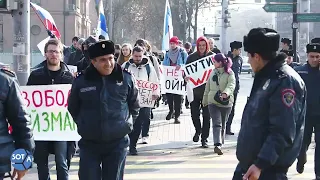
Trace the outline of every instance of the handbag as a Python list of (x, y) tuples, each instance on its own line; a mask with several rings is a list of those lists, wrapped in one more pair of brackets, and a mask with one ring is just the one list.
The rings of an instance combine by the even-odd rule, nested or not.
[(216, 74), (212, 77), (212, 80), (217, 83), (215, 84), (217, 85), (219, 89), (216, 93), (214, 97), (214, 100), (220, 104), (222, 105), (226, 105), (225, 106), (229, 104), (229, 101), (230, 97), (224, 98), (225, 99), (220, 98), (222, 97), (221, 89), (220, 91), (218, 77)]

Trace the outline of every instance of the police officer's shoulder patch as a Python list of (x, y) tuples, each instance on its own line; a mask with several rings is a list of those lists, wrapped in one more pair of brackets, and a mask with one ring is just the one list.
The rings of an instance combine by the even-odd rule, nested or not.
[(281, 91), (281, 95), (282, 101), (284, 104), (286, 106), (290, 108), (293, 104), (295, 100), (295, 91), (292, 89), (284, 89)]
[(0, 71), (7, 75), (11, 77), (15, 77), (16, 76), (14, 72), (9, 70), (10, 69), (5, 68), (1, 68)]

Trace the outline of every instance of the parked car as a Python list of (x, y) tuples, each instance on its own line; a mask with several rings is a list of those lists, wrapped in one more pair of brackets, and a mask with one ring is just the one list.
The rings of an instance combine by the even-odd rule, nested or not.
[(250, 64), (248, 63), (243, 63), (242, 66), (242, 70), (241, 71), (242, 73), (245, 72), (249, 74), (252, 73), (252, 69)]

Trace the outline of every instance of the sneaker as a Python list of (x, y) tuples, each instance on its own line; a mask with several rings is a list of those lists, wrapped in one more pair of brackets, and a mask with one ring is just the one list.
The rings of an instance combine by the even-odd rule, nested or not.
[(142, 144), (148, 144), (148, 137), (143, 137), (142, 140)]
[(215, 146), (214, 149), (214, 153), (217, 153), (219, 155), (223, 155), (223, 153), (221, 149), (221, 146)]
[(200, 147), (204, 148), (208, 148), (209, 147), (206, 140), (205, 140), (201, 142), (202, 144), (202, 146)]

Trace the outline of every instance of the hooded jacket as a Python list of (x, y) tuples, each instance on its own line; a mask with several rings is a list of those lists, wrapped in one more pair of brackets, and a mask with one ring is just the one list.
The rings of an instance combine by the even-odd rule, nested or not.
[[(196, 42), (197, 47), (197, 51), (193, 53), (188, 56), (186, 64), (188, 64), (198, 60), (204, 57), (209, 56), (214, 54), (214, 53), (210, 51), (210, 47), (207, 38), (203, 37), (199, 37)], [(206, 84), (204, 84), (200, 86), (193, 89), (194, 98), (195, 96), (198, 99), (202, 99), (205, 89)], [(199, 45), (200, 41), (205, 41), (206, 43), (206, 52), (201, 56), (199, 52)]]
[(82, 49), (83, 55), (82, 59), (78, 62), (76, 64), (78, 73), (79, 72), (80, 72), (86, 69), (90, 64), (90, 60), (88, 52), (88, 50), (84, 50), (84, 45), (91, 46), (91, 45), (96, 43), (97, 41), (93, 36), (89, 36), (82, 44)]
[[(129, 71), (134, 75), (135, 79), (147, 81), (159, 84), (159, 80), (154, 67), (148, 58), (149, 57), (143, 56), (143, 58), (140, 64), (138, 65), (136, 65), (133, 61), (133, 59), (131, 59), (123, 64), (122, 67), (123, 68), (125, 69), (126, 65), (127, 67), (128, 65), (125, 64), (129, 64), (128, 70)], [(153, 92), (153, 95), (157, 95), (160, 96), (160, 88), (158, 88), (156, 92)], [(147, 67), (145, 66), (149, 66), (150, 70), (150, 74), (148, 76)]]

